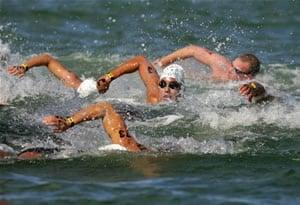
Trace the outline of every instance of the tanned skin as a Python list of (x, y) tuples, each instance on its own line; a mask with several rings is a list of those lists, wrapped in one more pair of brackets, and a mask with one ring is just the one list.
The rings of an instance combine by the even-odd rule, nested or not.
[[(156, 70), (152, 64), (143, 56), (137, 56), (122, 64), (117, 67), (110, 72), (113, 77), (109, 77), (108, 75), (101, 76), (97, 81), (97, 87), (100, 94), (106, 92), (109, 87), (109, 85), (112, 81), (125, 74), (132, 73), (138, 71), (143, 82), (146, 88), (147, 95), (147, 102), (151, 104), (156, 104), (164, 100), (165, 98), (176, 99), (179, 94), (179, 90), (173, 90), (168, 87), (162, 88), (159, 87), (159, 76)], [(8, 68), (8, 73), (19, 77), (23, 77), (27, 71), (35, 67), (40, 66), (46, 66), (50, 72), (54, 74), (58, 79), (62, 80), (65, 85), (71, 88), (76, 89), (81, 85), (82, 81), (75, 73), (71, 71), (65, 66), (52, 56), (48, 54), (42, 54), (31, 58), (25, 61), (24, 63), (27, 67), (21, 65), (17, 66), (12, 66)], [(164, 79), (168, 82), (172, 82), (176, 79)]]
[[(177, 60), (188, 58), (194, 58), (201, 63), (209, 66), (212, 70), (212, 79), (225, 81), (230, 80), (249, 80), (253, 79), (253, 74), (247, 74), (247, 75), (235, 72), (234, 68), (237, 68), (241, 71), (246, 73), (249, 72), (249, 64), (238, 58), (231, 62), (230, 60), (223, 56), (206, 48), (193, 45), (191, 45), (178, 50), (155, 61), (153, 65), (165, 66)], [(173, 90), (168, 89), (168, 87), (162, 89), (158, 86), (159, 82), (159, 76), (154, 66), (143, 56), (136, 56), (118, 66), (110, 72), (113, 77), (106, 75), (100, 77), (97, 82), (97, 86), (99, 93), (103, 93), (107, 91), (111, 82), (121, 76), (138, 71), (143, 82), (146, 88), (147, 102), (151, 104), (156, 104), (164, 100), (166, 97), (172, 99), (177, 99), (178, 93)], [(27, 71), (38, 66), (46, 66), (50, 72), (54, 74), (59, 79), (68, 87), (75, 89), (77, 89), (82, 82), (82, 80), (73, 72), (56, 59), (49, 54), (45, 53), (31, 58), (25, 61), (24, 63), (27, 67), (21, 65), (8, 67), (8, 73), (19, 77), (23, 77)], [(175, 79), (167, 79), (167, 81), (172, 81)], [(246, 95), (242, 92), (239, 92), (243, 95)]]
[(249, 80), (253, 79), (253, 75), (250, 74), (246, 75), (237, 74), (234, 70), (234, 67), (239, 68), (243, 72), (248, 73), (250, 70), (249, 63), (243, 61), (239, 58), (234, 59), (232, 62), (224, 56), (217, 53), (206, 48), (194, 45), (192, 45), (179, 49), (155, 61), (155, 64), (158, 64), (160, 66), (166, 66), (178, 60), (182, 60), (188, 58), (193, 58), (202, 64), (204, 64), (210, 67), (212, 71), (212, 79), (217, 80), (225, 81), (232, 80)]
[(100, 102), (102, 103), (93, 104), (75, 113), (71, 116), (73, 120), (73, 124), (68, 123), (66, 118), (59, 116), (51, 115), (47, 116), (43, 119), (43, 123), (49, 126), (53, 126), (54, 127), (53, 131), (58, 133), (63, 132), (73, 126), (82, 122), (87, 121), (93, 120), (101, 118), (103, 123), (103, 126), (106, 132), (109, 136), (113, 144), (118, 144), (125, 147), (129, 151), (134, 152), (138, 152), (147, 149), (143, 145), (139, 144), (129, 133), (126, 125), (123, 119), (114, 109), (110, 103), (104, 102)]

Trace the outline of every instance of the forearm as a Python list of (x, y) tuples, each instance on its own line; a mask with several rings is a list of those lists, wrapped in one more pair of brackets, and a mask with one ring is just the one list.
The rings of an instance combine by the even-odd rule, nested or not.
[(101, 103), (93, 104), (85, 108), (84, 108), (70, 116), (66, 117), (51, 115), (44, 117), (43, 122), (45, 124), (50, 126), (54, 126), (53, 132), (62, 132), (77, 124), (78, 124), (84, 121), (93, 120), (100, 118), (104, 118), (111, 111), (109, 110), (113, 110), (112, 106), (108, 103), (102, 102)]
[(112, 80), (113, 80), (125, 74), (127, 74), (135, 72), (138, 70), (141, 64), (141, 63), (145, 61), (145, 58), (142, 56), (137, 56), (120, 65), (116, 68), (110, 71), (108, 74), (111, 75)]
[(57, 60), (50, 55), (48, 54), (43, 54), (36, 56), (26, 60), (24, 64), (27, 66), (27, 70), (28, 70), (34, 67), (41, 66), (46, 66), (50, 72), (54, 74), (58, 79), (62, 80), (64, 84), (68, 87), (70, 87), (76, 89), (78, 88), (82, 81), (80, 79), (75, 73), (71, 71)]
[(180, 49), (168, 55), (164, 56), (160, 59), (160, 62), (161, 66), (165, 66), (170, 64), (174, 62), (175, 61), (180, 60), (194, 56), (193, 55), (193, 51), (189, 46)]
[(58, 116), (48, 116), (44, 118), (43, 122), (47, 125), (54, 126), (53, 132), (62, 132), (75, 125), (80, 123), (84, 121), (92, 120), (102, 118), (103, 122), (103, 126), (106, 132), (110, 137), (113, 144), (118, 144), (125, 147), (129, 151), (135, 151), (147, 150), (144, 146), (136, 142), (134, 138), (128, 133), (127, 127), (123, 119), (113, 108), (111, 104), (105, 102), (93, 104), (77, 112), (71, 116), (65, 118)]
[(212, 58), (212, 54), (216, 54), (215, 53), (203, 47), (192, 45), (185, 47), (178, 50), (172, 53), (161, 58), (159, 61), (162, 67), (170, 64), (177, 60), (180, 60), (192, 57), (196, 60), (203, 64), (209, 65), (210, 63), (210, 59)]
[(97, 120), (95, 119), (103, 118), (106, 114), (107, 109), (109, 108), (109, 104), (107, 103), (96, 103), (98, 104), (93, 104), (79, 111), (68, 117), (68, 118), (72, 118), (74, 125), (78, 124), (84, 121)]
[(28, 66), (28, 69), (30, 69), (34, 67), (43, 66), (47, 66), (47, 68), (49, 64), (53, 58), (48, 54), (40, 54), (42, 55), (35, 56), (31, 58), (26, 60), (24, 63), (24, 64)]
[(78, 124), (84, 121), (94, 120), (100, 118), (102, 118), (103, 122), (103, 126), (105, 130), (110, 137), (113, 143), (120, 144), (122, 144), (120, 140), (120, 138), (122, 138), (128, 136), (127, 127), (123, 119), (114, 109), (110, 103), (105, 102), (101, 102), (101, 103), (94, 104), (89, 106), (88, 107), (81, 110), (68, 118), (72, 118), (73, 124), (74, 125)]

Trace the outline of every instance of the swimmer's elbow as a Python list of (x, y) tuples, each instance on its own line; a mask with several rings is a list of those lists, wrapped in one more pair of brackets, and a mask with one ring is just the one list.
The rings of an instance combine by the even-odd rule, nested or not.
[(41, 58), (41, 59), (44, 65), (47, 66), (54, 60), (56, 59), (49, 53), (43, 53), (38, 56)]

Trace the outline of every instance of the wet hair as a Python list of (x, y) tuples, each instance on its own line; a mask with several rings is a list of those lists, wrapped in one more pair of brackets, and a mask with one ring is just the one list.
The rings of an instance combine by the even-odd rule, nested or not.
[(259, 72), (260, 68), (260, 62), (259, 60), (255, 55), (251, 54), (243, 54), (238, 57), (244, 62), (248, 62), (250, 66), (250, 72), (248, 73), (252, 73), (250, 74), (255, 75)]

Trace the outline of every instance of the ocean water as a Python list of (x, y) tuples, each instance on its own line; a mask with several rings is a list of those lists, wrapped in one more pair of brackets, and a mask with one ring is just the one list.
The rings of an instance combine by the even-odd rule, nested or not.
[[(270, 204), (295, 205), (300, 203), (300, 82), (300, 2), (296, 0), (278, 1), (257, 1), (168, 0), (160, 1), (134, 0), (68, 1), (0, 0), (0, 103), (9, 105), (0, 107), (0, 145), (7, 144), (17, 152), (32, 147), (58, 148), (62, 150), (41, 160), (24, 160), (10, 159), (0, 160), (0, 204), (172, 204), (234, 204), (253, 205)], [(262, 105), (252, 105), (237, 93), (240, 82), (216, 83), (206, 80), (209, 73), (208, 68), (189, 59), (179, 63), (186, 68), (186, 82), (185, 97), (179, 103), (150, 106), (145, 103), (144, 87), (137, 74), (127, 75), (113, 82), (108, 92), (102, 95), (97, 94), (81, 100), (75, 91), (67, 88), (44, 68), (32, 69), (21, 80), (6, 73), (7, 66), (19, 64), (31, 56), (45, 52), (51, 53), (82, 78), (92, 77), (96, 78), (133, 56), (144, 55), (153, 60), (187, 44), (202, 45), (231, 58), (245, 52), (255, 53), (262, 60), (262, 70), (257, 78), (278, 100)], [(137, 154), (118, 151), (99, 151), (98, 147), (110, 144), (99, 120), (80, 124), (61, 134), (55, 134), (41, 123), (43, 117), (50, 114), (67, 115), (98, 101), (110, 101), (125, 118), (130, 131), (142, 144), (157, 151)]]

